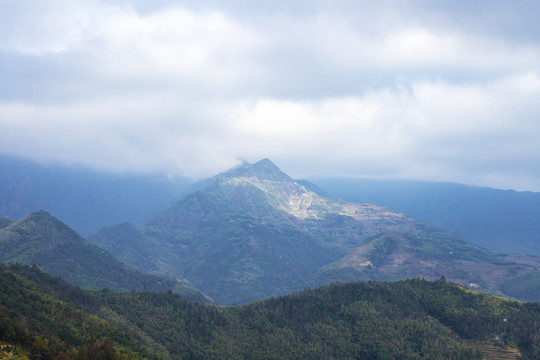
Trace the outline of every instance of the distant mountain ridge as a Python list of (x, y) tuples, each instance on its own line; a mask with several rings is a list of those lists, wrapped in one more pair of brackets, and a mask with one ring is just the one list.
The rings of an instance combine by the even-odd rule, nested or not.
[[(444, 275), (450, 280), (485, 291), (508, 296), (513, 294), (501, 291), (501, 284), (515, 276), (532, 273), (540, 264), (540, 258), (530, 258), (525, 262), (518, 257), (499, 256), (477, 246), (454, 234), (447, 233), (392, 209), (372, 204), (347, 202), (338, 198), (328, 197), (308, 182), (294, 180), (284, 173), (267, 158), (254, 164), (245, 163), (214, 177), (205, 188), (189, 194), (180, 201), (142, 225), (115, 225), (103, 229), (88, 240), (141, 270), (170, 277), (182, 276), (220, 303), (226, 304), (247, 302), (300, 289), (304, 286), (318, 285), (339, 280), (364, 280), (369, 279), (394, 280), (407, 277), (421, 277), (436, 279)], [(497, 268), (501, 275), (494, 278), (478, 270), (486, 267)], [(537, 289), (540, 284), (533, 280), (528, 284)]]
[(512, 190), (503, 190), (449, 183), (437, 183), (407, 180), (378, 180), (336, 177), (316, 177), (311, 179), (331, 194), (349, 201), (360, 202), (371, 202), (392, 208), (451, 232), (457, 233), (478, 245), (497, 252), (514, 253), (540, 256), (540, 222), (537, 217), (540, 212), (540, 192), (520, 192)]
[(120, 174), (108, 174), (77, 167), (53, 165), (46, 166), (24, 159), (0, 155), (0, 215), (15, 220), (21, 219), (31, 213), (44, 209), (57, 217), (84, 236), (94, 233), (104, 226), (123, 221), (143, 221), (178, 199), (191, 187), (192, 182), (185, 179), (160, 176)]
[(118, 290), (129, 290), (133, 289), (142, 290), (165, 291), (172, 290), (199, 301), (208, 301), (203, 295), (185, 284), (166, 279), (156, 276), (144, 274), (121, 262), (104, 250), (88, 243), (72, 229), (55, 217), (44, 211), (38, 211), (17, 222), (13, 222), (0, 230), (0, 262), (11, 262), (39, 266), (42, 270), (59, 277), (73, 284), (94, 289), (108, 288)]

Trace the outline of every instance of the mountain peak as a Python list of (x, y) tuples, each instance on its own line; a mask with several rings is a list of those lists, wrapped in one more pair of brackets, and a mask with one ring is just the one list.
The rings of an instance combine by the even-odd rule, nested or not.
[(39, 210), (32, 213), (27, 217), (29, 218), (56, 218), (48, 212), (44, 210)]
[(4, 216), (0, 217), (0, 229), (5, 228), (15, 222), (7, 217), (2, 217)]
[(21, 242), (29, 241), (31, 236), (32, 241), (36, 241), (35, 245), (39, 244), (39, 246), (49, 246), (63, 244), (73, 242), (81, 243), (84, 240), (78, 234), (67, 225), (51, 214), (44, 210), (40, 210), (33, 213), (13, 224), (9, 227), (10, 231), (20, 234), (18, 238)]
[(271, 160), (265, 158), (253, 164), (245, 162), (238, 166), (222, 174), (220, 178), (249, 177), (256, 177), (262, 180), (279, 181), (293, 181), (290, 177), (279, 169)]
[(272, 161), (267, 158), (265, 158), (253, 164), (252, 167), (253, 173), (261, 176), (268, 177), (270, 181), (272, 177), (273, 178), (277, 178), (277, 180), (290, 180), (291, 178), (286, 174), (279, 169)]
[(48, 212), (44, 210), (39, 210), (32, 213), (25, 218), (19, 221), (22, 223), (32, 223), (39, 226), (48, 226), (49, 228), (52, 226), (63, 231), (68, 231), (71, 233), (76, 235), (76, 237), (81, 237), (67, 225), (57, 218)]
[(271, 169), (279, 171), (281, 170), (270, 160), (271, 159), (265, 158), (258, 161), (252, 165), (254, 167)]

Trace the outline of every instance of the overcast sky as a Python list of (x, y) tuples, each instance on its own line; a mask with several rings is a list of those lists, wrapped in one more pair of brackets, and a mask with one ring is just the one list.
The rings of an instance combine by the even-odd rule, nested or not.
[(81, 165), (104, 171), (154, 173), (202, 178), (224, 170), (244, 160), (251, 162), (268, 157), (293, 177), (335, 175), (443, 181), (540, 192), (540, 1), (270, 1), (64, 0), (4, 0), (0, 2), (0, 154), (13, 155), (48, 163)]

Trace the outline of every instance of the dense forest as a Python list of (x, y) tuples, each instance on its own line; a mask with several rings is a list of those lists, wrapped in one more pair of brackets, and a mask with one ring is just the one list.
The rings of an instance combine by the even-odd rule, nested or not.
[(193, 303), (173, 293), (96, 291), (81, 289), (42, 272), (38, 268), (11, 264), (0, 267), (0, 357), (18, 359), (223, 359), (404, 359), (480, 359), (488, 352), (511, 354), (528, 359), (540, 359), (540, 304), (518, 302), (473, 292), (443, 280), (431, 282), (419, 279), (412, 279), (390, 283), (376, 281), (334, 284), (281, 297), (264, 300), (242, 306), (223, 307)]

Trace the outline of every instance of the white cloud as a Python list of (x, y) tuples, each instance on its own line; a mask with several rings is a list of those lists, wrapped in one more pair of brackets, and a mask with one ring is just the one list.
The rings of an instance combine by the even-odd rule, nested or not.
[(247, 70), (240, 67), (246, 64), (245, 58), (259, 46), (260, 40), (257, 35), (219, 13), (198, 14), (182, 9), (167, 9), (144, 16), (131, 12), (124, 12), (102, 19), (97, 26), (96, 40), (98, 44), (97, 49), (105, 54), (93, 54), (102, 61), (101, 68), (109, 77), (124, 76), (137, 78), (168, 77), (175, 76), (195, 78), (205, 81), (213, 81), (218, 83), (235, 81), (235, 77), (242, 77)]
[(54, 0), (46, 2), (27, 0), (12, 2), (4, 2), (1, 6), (2, 11), (0, 17), (0, 49), (7, 51), (13, 51), (36, 56), (51, 53), (59, 53), (76, 47), (87, 35), (88, 29), (99, 14), (99, 10), (89, 1), (74, 2), (58, 0)]
[(197, 118), (190, 119), (176, 118), (173, 112), (188, 113), (192, 110), (179, 108), (175, 99), (170, 97), (157, 96), (152, 98), (145, 97), (117, 98), (111, 100), (57, 105), (39, 105), (20, 103), (0, 103), (0, 153), (20, 155), (42, 161), (53, 159), (69, 164), (82, 163), (102, 170), (117, 171), (160, 172), (198, 177), (211, 175), (219, 164), (231, 165), (237, 162), (236, 158), (219, 157), (220, 134), (222, 130), (217, 122), (205, 119), (206, 114), (202, 110), (197, 113)]
[[(245, 106), (236, 116), (235, 129), (250, 140), (247, 148), (259, 148), (285, 161), (291, 154), (303, 158), (315, 157), (323, 169), (364, 176), (387, 176), (460, 181), (477, 184), (489, 178), (490, 185), (504, 187), (504, 183), (494, 184), (494, 171), (501, 171), (501, 164), (508, 166), (518, 158), (524, 167), (533, 167), (540, 154), (536, 139), (540, 136), (540, 124), (535, 124), (540, 105), (534, 100), (540, 98), (539, 76), (535, 74), (526, 74), (483, 85), (453, 85), (423, 82), (413, 84), (411, 92), (381, 91), (360, 97), (299, 102), (264, 100)], [(302, 170), (314, 173), (320, 170), (312, 168)]]
[[(0, 85), (0, 152), (41, 160), (83, 164), (105, 170), (180, 173), (196, 177), (212, 175), (243, 159), (271, 158), (294, 174), (337, 173), (363, 176), (408, 177), (522, 188), (540, 182), (539, 156), (540, 114), (540, 44), (530, 37), (503, 36), (491, 17), (468, 20), (426, 5), (416, 11), (411, 2), (396, 9), (382, 5), (340, 3), (334, 7), (322, 2), (304, 12), (300, 6), (286, 12), (284, 3), (263, 4), (263, 10), (243, 12), (216, 1), (206, 8), (169, 5), (144, 7), (144, 1), (23, 1), (0, 4), (0, 77), (9, 79), (9, 85)], [(471, 31), (474, 21), (485, 24), (486, 31)]]
[[(255, 68), (250, 68), (249, 61), (250, 54), (257, 50), (263, 40), (260, 36), (219, 12), (199, 13), (180, 8), (167, 8), (147, 14), (139, 14), (130, 7), (123, 7), (95, 1), (70, 2), (54, 1), (44, 5), (40, 1), (34, 9), (31, 5), (35, 2), (26, 1), (24, 6), (20, 4), (13, 10), (17, 18), (6, 22), (1, 29), (6, 31), (0, 38), (0, 49), (36, 56), (52, 53), (63, 53), (73, 61), (79, 62), (83, 71), (99, 77), (105, 77), (107, 81), (122, 80), (155, 82), (164, 79), (175, 79), (222, 84), (237, 81), (246, 76), (255, 75)], [(33, 10), (28, 12), (24, 11), (27, 7)]]

